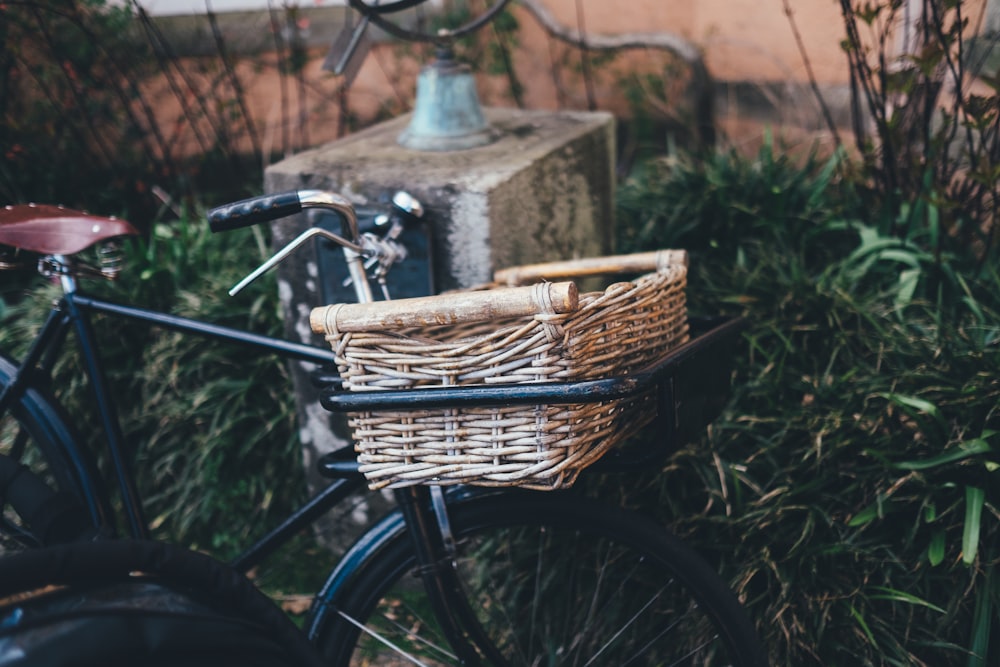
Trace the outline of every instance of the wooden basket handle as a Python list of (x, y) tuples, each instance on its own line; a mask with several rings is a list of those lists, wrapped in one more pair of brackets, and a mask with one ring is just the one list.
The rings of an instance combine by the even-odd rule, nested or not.
[(550, 313), (554, 314), (570, 312), (576, 309), (578, 304), (578, 291), (574, 282), (542, 283), (525, 287), (498, 288), (482, 291), (449, 293), (435, 296), (410, 298), (361, 304), (353, 303), (337, 304), (313, 309), (310, 314), (310, 326), (315, 333), (328, 334), (339, 332), (363, 332), (486, 321), (494, 319)]
[(494, 273), (494, 282), (511, 286), (536, 282), (540, 280), (554, 280), (611, 274), (632, 273), (643, 273), (662, 270), (668, 266), (680, 264), (687, 265), (687, 254), (685, 250), (659, 250), (635, 254), (597, 257), (519, 266), (499, 270)]

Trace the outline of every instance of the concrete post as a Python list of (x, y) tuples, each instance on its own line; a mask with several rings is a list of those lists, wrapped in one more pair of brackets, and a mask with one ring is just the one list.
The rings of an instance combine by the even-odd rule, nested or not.
[[(279, 162), (265, 170), (265, 190), (270, 193), (298, 189), (331, 189), (362, 206), (384, 198), (402, 188), (422, 201), (432, 236), (434, 284), (439, 291), (476, 285), (490, 280), (494, 269), (526, 263), (600, 255), (611, 251), (613, 230), (614, 156), (614, 119), (609, 113), (549, 112), (485, 109), (485, 116), (499, 139), (485, 146), (461, 151), (439, 152), (413, 151), (396, 143), (410, 119), (406, 115)], [(308, 380), (308, 365), (295, 364), (291, 371), (298, 398), (305, 464), (311, 487), (322, 483), (313, 472), (315, 459), (327, 452), (350, 444), (345, 425), (322, 409)], [(308, 312), (320, 303), (316, 257), (304, 249), (293, 260), (280, 265), (279, 284), (289, 338), (322, 345), (309, 331)], [(303, 215), (277, 223), (273, 229), (274, 245), (283, 245), (309, 226)]]

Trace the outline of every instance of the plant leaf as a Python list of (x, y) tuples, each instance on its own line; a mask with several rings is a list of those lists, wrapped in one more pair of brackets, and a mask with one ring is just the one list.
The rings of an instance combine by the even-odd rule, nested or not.
[(879, 260), (891, 261), (901, 263), (916, 269), (920, 267), (920, 258), (918, 254), (910, 250), (898, 248), (887, 248), (878, 252), (877, 256)]
[(894, 463), (893, 468), (911, 471), (921, 471), (968, 458), (976, 455), (989, 453), (994, 450), (987, 441), (979, 437), (962, 443), (953, 449), (938, 456), (919, 461), (909, 461)]
[(888, 600), (907, 603), (912, 605), (921, 606), (943, 614), (946, 613), (944, 609), (910, 593), (887, 587), (877, 586), (874, 589), (882, 592), (880, 594), (870, 596), (871, 599)]
[(894, 299), (894, 304), (897, 309), (902, 309), (910, 304), (919, 282), (922, 271), (920, 268), (911, 268), (901, 272), (899, 276), (899, 286), (898, 291)]
[(849, 609), (852, 616), (856, 621), (872, 646), (877, 646), (874, 635), (867, 623), (857, 609), (853, 605), (849, 605)]
[(971, 486), (966, 486), (966, 499), (965, 518), (963, 530), (962, 553), (963, 562), (967, 565), (971, 565), (975, 560), (977, 555), (980, 531), (981, 518), (985, 495), (982, 488)]
[(978, 586), (975, 593), (976, 597), (975, 610), (972, 625), (972, 634), (971, 643), (968, 649), (969, 655), (967, 663), (968, 667), (985, 667), (990, 639), (992, 620), (993, 598), (996, 594), (996, 587), (992, 569), (987, 572), (985, 586)]
[(912, 409), (929, 415), (943, 425), (944, 420), (938, 407), (932, 402), (913, 396), (891, 393), (878, 393), (877, 396), (884, 398), (903, 407)]
[(928, 561), (932, 566), (936, 566), (943, 562), (945, 554), (945, 534), (944, 530), (938, 530), (933, 533), (928, 549)]
[(876, 502), (863, 509), (852, 517), (847, 524), (850, 527), (857, 527), (869, 523), (879, 516), (879, 507), (880, 503)]

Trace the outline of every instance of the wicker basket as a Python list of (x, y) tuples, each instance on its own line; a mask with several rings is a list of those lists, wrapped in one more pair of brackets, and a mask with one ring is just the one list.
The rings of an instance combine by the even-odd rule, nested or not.
[[(649, 271), (632, 282), (617, 282), (600, 292), (576, 293), (575, 283), (537, 283), (531, 287), (493, 287), (483, 292), (465, 292), (371, 304), (341, 304), (314, 309), (311, 319), (314, 330), (325, 335), (334, 350), (345, 389), (356, 392), (428, 387), (578, 381), (625, 375), (645, 367), (688, 338), (685, 298), (686, 256), (682, 250), (520, 267), (497, 273), (498, 282), (512, 283), (598, 274)], [(467, 484), (554, 489), (570, 486), (581, 470), (654, 417), (651, 395), (627, 399), (565, 405), (510, 406), (350, 413), (349, 418), (361, 468), (373, 489), (421, 484)]]

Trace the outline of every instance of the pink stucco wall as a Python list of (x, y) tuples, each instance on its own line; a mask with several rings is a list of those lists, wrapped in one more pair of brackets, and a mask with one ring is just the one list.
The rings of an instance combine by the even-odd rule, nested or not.
[[(790, 24), (781, 0), (632, 0), (611, 3), (605, 0), (582, 0), (581, 4), (588, 31), (607, 33), (669, 31), (683, 36), (702, 48), (714, 75), (725, 80), (785, 79), (802, 74), (801, 58), (794, 42)], [(825, 82), (841, 82), (845, 80), (844, 59), (839, 47), (843, 32), (838, 3), (833, 0), (789, 0), (795, 20), (806, 44), (818, 78)], [(543, 0), (554, 15), (567, 25), (576, 25), (576, 0)]]
[[(551, 12), (565, 26), (582, 26), (590, 34), (670, 32), (682, 37), (700, 50), (713, 81), (748, 86), (786, 85), (800, 96), (792, 103), (783, 100), (774, 105), (774, 117), (747, 122), (739, 99), (727, 99), (718, 107), (719, 121), (735, 142), (742, 141), (741, 133), (762, 134), (762, 122), (804, 129), (808, 136), (822, 131), (819, 113), (809, 88), (806, 67), (786, 11), (789, 7), (817, 82), (830, 91), (844, 90), (848, 77), (846, 59), (840, 46), (844, 31), (839, 2), (829, 0), (542, 0)], [(628, 114), (622, 83), (645, 71), (664, 80), (661, 91), (652, 91), (673, 102), (689, 94), (682, 68), (662, 53), (632, 51), (605, 65), (589, 91), (582, 83), (579, 54), (552, 40), (530, 13), (514, 5), (520, 28), (513, 56), (518, 78), (524, 86), (522, 104), (531, 109), (587, 108), (592, 98), (600, 108)], [(264, 55), (241, 66), (252, 108), (267, 148), (289, 144), (292, 151), (338, 137), (341, 124), (340, 81), (320, 68), (325, 49), (317, 49), (303, 71), (304, 86), (286, 80), (285, 97), (275, 68)], [(383, 45), (368, 57), (345, 99), (350, 115), (364, 124), (384, 113), (400, 113), (412, 105), (414, 78), (421, 63), (402, 57), (392, 45)], [(480, 95), (486, 105), (513, 105), (504, 77), (479, 76)], [(667, 104), (658, 109), (654, 100), (653, 111), (667, 117), (678, 112)], [(164, 94), (163, 117), (172, 115), (168, 94)], [(563, 58), (562, 68), (553, 68), (553, 59)], [(186, 145), (183, 133), (177, 146)]]

